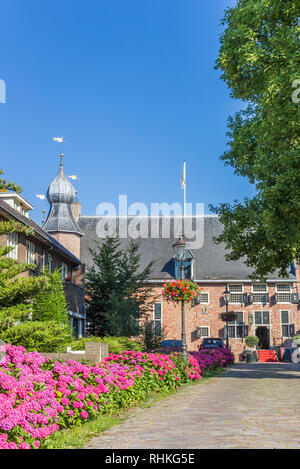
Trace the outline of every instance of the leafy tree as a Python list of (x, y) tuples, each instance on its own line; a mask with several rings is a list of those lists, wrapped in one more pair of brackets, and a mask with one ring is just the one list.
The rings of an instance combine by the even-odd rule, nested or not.
[(63, 324), (67, 325), (68, 323), (67, 305), (62, 281), (60, 271), (56, 270), (55, 272), (51, 273), (45, 269), (44, 275), (47, 277), (48, 281), (44, 288), (37, 293), (34, 297), (32, 306), (33, 314), (33, 321), (54, 321), (58, 324)]
[(87, 313), (88, 319), (92, 324), (92, 334), (99, 336), (109, 335), (128, 336), (135, 335), (138, 330), (138, 321), (144, 316), (148, 309), (148, 300), (151, 293), (149, 289), (145, 287), (145, 280), (149, 278), (150, 273), (153, 266), (153, 261), (143, 270), (140, 269), (140, 256), (138, 252), (139, 247), (137, 243), (131, 242), (126, 248), (122, 249), (118, 239), (107, 237), (102, 244), (98, 244), (96, 249), (90, 251), (93, 257), (93, 261), (94, 265), (89, 269), (86, 275), (87, 282), (86, 284), (88, 299), (88, 308)]
[(222, 71), (222, 78), (229, 87), (232, 97), (245, 102), (247, 107), (228, 119), (228, 148), (222, 157), (226, 165), (232, 166), (237, 174), (245, 177), (255, 186), (255, 194), (253, 198), (245, 198), (243, 202), (236, 201), (233, 205), (225, 203), (211, 209), (220, 215), (220, 220), (224, 226), (224, 231), (217, 241), (225, 243), (228, 250), (227, 259), (234, 261), (246, 255), (246, 264), (254, 268), (253, 277), (262, 278), (278, 269), (281, 275), (285, 276), (290, 263), (300, 257), (300, 157), (299, 106), (292, 99), (293, 87), (299, 77), (300, 45), (300, 3), (293, 0), (238, 0), (236, 6), (227, 10), (222, 23), (226, 27), (220, 39), (220, 49), (216, 67)]
[[(18, 185), (11, 181), (9, 181), (9, 182), (4, 179), (0, 178), (0, 192), (2, 192), (13, 191), (19, 194), (22, 193), (22, 188)], [(0, 171), (0, 177), (3, 173), (3, 171), (1, 168)]]

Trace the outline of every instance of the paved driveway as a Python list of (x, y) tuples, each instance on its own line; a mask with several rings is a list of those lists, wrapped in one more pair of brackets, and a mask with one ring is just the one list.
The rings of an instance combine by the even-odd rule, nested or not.
[(90, 441), (86, 448), (139, 449), (172, 449), (181, 448), (185, 449), (202, 448), (300, 448), (300, 365), (272, 363), (236, 364), (220, 376), (193, 386), (188, 386), (178, 393), (156, 404), (150, 408), (137, 410), (125, 421)]

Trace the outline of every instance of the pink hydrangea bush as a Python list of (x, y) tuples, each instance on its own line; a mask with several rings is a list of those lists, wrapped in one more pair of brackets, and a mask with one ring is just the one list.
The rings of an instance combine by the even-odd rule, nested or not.
[(111, 354), (101, 363), (94, 366), (83, 364), (70, 360), (66, 362), (54, 362), (35, 352), (27, 353), (23, 347), (10, 346), (6, 347), (6, 354), (0, 364), (0, 449), (34, 449), (47, 447), (51, 435), (60, 429), (81, 425), (84, 421), (108, 412), (114, 412), (121, 408), (134, 405), (152, 392), (164, 389), (175, 389), (188, 380), (200, 380), (207, 369), (211, 369), (218, 366), (225, 366), (233, 362), (232, 354), (227, 350), (193, 353), (188, 358), (188, 363), (184, 362), (179, 354), (170, 355), (130, 351), (117, 354)]

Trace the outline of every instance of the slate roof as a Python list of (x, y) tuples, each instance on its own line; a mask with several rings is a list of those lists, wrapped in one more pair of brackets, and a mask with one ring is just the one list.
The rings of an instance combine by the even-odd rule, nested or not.
[[(223, 229), (222, 225), (217, 216), (211, 215), (202, 217), (198, 217), (197, 222), (199, 227), (197, 232), (200, 240), (200, 246), (195, 248), (191, 245), (189, 246), (195, 257), (195, 262), (194, 279), (205, 281), (238, 280), (246, 280), (250, 281), (249, 276), (252, 272), (242, 259), (235, 261), (226, 261), (225, 258), (226, 251), (224, 245), (216, 245), (213, 239), (219, 235)], [(139, 239), (141, 259), (141, 268), (146, 267), (151, 260), (156, 260), (156, 264), (149, 280), (156, 280), (160, 281), (174, 278), (175, 272), (175, 266), (173, 246), (177, 240), (182, 231), (176, 224), (173, 217), (152, 217), (147, 220), (149, 231), (150, 233), (151, 226), (159, 225), (159, 237), (155, 239), (150, 237)], [(85, 235), (81, 240), (81, 260), (89, 267), (93, 263), (89, 248), (94, 248), (97, 242), (101, 243), (101, 239), (97, 234), (97, 227), (99, 222), (103, 221), (102, 217), (83, 216), (79, 219), (78, 224)], [(163, 232), (165, 228), (167, 230), (170, 223), (170, 237), (164, 237)], [(196, 218), (189, 219), (192, 227), (196, 229)], [(278, 275), (274, 274), (269, 276), (268, 280), (279, 280)], [(129, 238), (121, 239), (121, 245), (124, 246), (129, 243)], [(289, 274), (289, 280), (296, 280), (295, 275)], [(117, 229), (121, 220), (117, 219)], [(126, 221), (129, 225), (130, 220)]]
[(29, 227), (33, 228), (35, 232), (37, 237), (48, 244), (53, 246), (61, 255), (70, 261), (77, 264), (81, 264), (81, 261), (68, 250), (60, 243), (41, 227), (30, 218), (25, 216), (13, 208), (7, 203), (0, 199), (0, 211), (9, 216), (7, 218), (13, 218)]

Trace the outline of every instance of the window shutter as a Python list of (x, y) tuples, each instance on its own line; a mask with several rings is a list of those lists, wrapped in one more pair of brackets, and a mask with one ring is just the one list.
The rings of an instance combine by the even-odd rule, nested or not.
[(227, 339), (228, 334), (228, 330), (227, 325), (224, 325), (224, 339)]
[(243, 301), (246, 305), (248, 302), (248, 295), (249, 294), (245, 293), (243, 295)]
[(299, 296), (298, 292), (294, 292), (296, 293), (291, 293), (291, 303), (294, 304), (298, 304), (299, 302)]
[(295, 335), (295, 326), (294, 324), (290, 324), (289, 327), (289, 336), (292, 337)]
[(266, 293), (266, 301), (268, 304), (269, 300), (269, 293)]
[(248, 300), (249, 304), (253, 304), (253, 294), (251, 293), (250, 292)]

